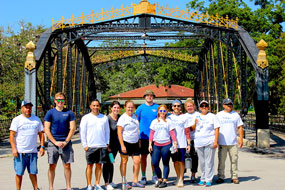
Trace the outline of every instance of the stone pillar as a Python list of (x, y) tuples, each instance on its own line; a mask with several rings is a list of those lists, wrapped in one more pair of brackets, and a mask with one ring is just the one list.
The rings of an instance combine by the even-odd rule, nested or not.
[(267, 44), (264, 40), (259, 40), (261, 41), (257, 43), (257, 49), (258, 47), (259, 51), (257, 59), (257, 64), (259, 68), (256, 73), (257, 98), (255, 100), (256, 121), (257, 135), (257, 147), (262, 148), (269, 148), (270, 146), (270, 132), (269, 127), (268, 106), (268, 61), (266, 57), (266, 53), (265, 50), (268, 45)]
[(31, 101), (33, 105), (32, 114), (36, 115), (37, 108), (36, 91), (36, 63), (34, 53), (35, 48), (36, 50), (36, 46), (31, 40), (30, 42), (26, 44), (26, 48), (28, 51), (28, 52), (25, 63), (25, 100), (30, 101)]

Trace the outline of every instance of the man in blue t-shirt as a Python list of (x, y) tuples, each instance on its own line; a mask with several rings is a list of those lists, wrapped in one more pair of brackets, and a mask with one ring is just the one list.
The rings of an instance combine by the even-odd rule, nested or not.
[(72, 147), (71, 139), (74, 133), (75, 129), (75, 116), (72, 111), (64, 108), (65, 96), (62, 92), (55, 93), (55, 98), (54, 102), (56, 107), (48, 111), (44, 118), (44, 122), (45, 132), (49, 140), (48, 145), (48, 158), (49, 168), (48, 172), (49, 184), (49, 189), (52, 190), (55, 176), (55, 170), (59, 156), (63, 160), (64, 171), (66, 182), (67, 190), (71, 190), (71, 170), (70, 163), (74, 163), (74, 155)]
[[(150, 126), (151, 122), (157, 117), (157, 110), (159, 106), (159, 105), (154, 103), (153, 100), (155, 96), (152, 90), (146, 90), (146, 91), (143, 97), (145, 98), (145, 104), (140, 105), (137, 109), (136, 113), (140, 122), (140, 137), (141, 157), (141, 162), (142, 178), (140, 182), (141, 183), (145, 185), (147, 181), (146, 177), (147, 155), (149, 154), (148, 147), (149, 142)], [(153, 165), (152, 167), (153, 175), (152, 180), (154, 184), (158, 179), (154, 171)]]

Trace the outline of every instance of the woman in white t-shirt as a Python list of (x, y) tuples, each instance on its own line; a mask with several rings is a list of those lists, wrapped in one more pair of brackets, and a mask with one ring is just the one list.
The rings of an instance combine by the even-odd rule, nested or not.
[[(167, 180), (169, 173), (170, 148), (172, 144), (171, 141), (171, 138), (174, 145), (174, 149), (177, 150), (177, 142), (175, 134), (175, 127), (171, 124), (171, 120), (170, 119), (166, 119), (167, 111), (167, 106), (165, 105), (160, 105), (157, 110), (157, 119), (153, 120), (150, 126), (149, 147), (149, 152), (152, 152), (152, 161), (154, 168), (156, 174), (159, 179), (156, 183), (155, 186), (156, 187), (162, 188), (167, 187)], [(164, 167), (163, 172), (163, 180), (162, 177), (162, 173), (159, 164), (161, 158), (162, 158), (163, 166)]]
[[(134, 105), (133, 101), (129, 100), (125, 102), (125, 112), (119, 119), (117, 125), (117, 129), (118, 137), (120, 144), (121, 163), (120, 168), (121, 173), (122, 177), (122, 185), (126, 185), (128, 187), (126, 188), (137, 187), (144, 188), (144, 185), (140, 184), (138, 181), (138, 177), (140, 168), (140, 164), (141, 160), (140, 161), (139, 142), (139, 122), (136, 115), (133, 113), (134, 109)], [(126, 168), (129, 156), (131, 156), (133, 160), (134, 167), (133, 168), (133, 180), (131, 187), (128, 183), (127, 185), (126, 178)]]
[(218, 145), (219, 130), (220, 124), (219, 120), (213, 113), (209, 113), (209, 103), (204, 100), (200, 102), (200, 107), (201, 113), (196, 117), (199, 121), (192, 119), (192, 123), (195, 129), (194, 142), (196, 151), (197, 151), (199, 159), (201, 171), (202, 174), (198, 185), (202, 186), (204, 185), (207, 187), (211, 186), (212, 181), (214, 174), (214, 159), (215, 151)]
[[(197, 173), (198, 165), (198, 156), (194, 146), (194, 137), (195, 129), (194, 131), (195, 126), (190, 126), (190, 128), (191, 134), (190, 132), (191, 138), (191, 143), (190, 156), (192, 160), (191, 177), (191, 182), (194, 183), (196, 182), (196, 179), (195, 174)], [(184, 114), (185, 119), (186, 117), (187, 122), (192, 122), (193, 118), (195, 121), (196, 116), (199, 115), (199, 112), (196, 111), (196, 107), (194, 101), (190, 98), (189, 98), (185, 101), (184, 106), (184, 107), (187, 112), (187, 113)]]
[(173, 114), (168, 117), (171, 121), (173, 125), (174, 127), (175, 125), (176, 136), (178, 145), (177, 146), (177, 150), (178, 151), (173, 154), (171, 154), (171, 156), (177, 176), (176, 182), (175, 183), (177, 187), (183, 187), (184, 185), (183, 180), (184, 176), (185, 164), (185, 156), (186, 150), (189, 151), (190, 149), (190, 131), (189, 129), (190, 125), (186, 125), (186, 120), (185, 115), (181, 114), (181, 110), (182, 102), (178, 100), (174, 100), (172, 103)]

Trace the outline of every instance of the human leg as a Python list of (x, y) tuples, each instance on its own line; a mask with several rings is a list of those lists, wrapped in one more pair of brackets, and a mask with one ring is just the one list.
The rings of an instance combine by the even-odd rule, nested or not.
[(58, 147), (56, 147), (53, 143), (49, 142), (48, 141), (48, 146), (47, 150), (48, 158), (49, 167), (48, 171), (49, 187), (50, 190), (53, 190), (53, 187), (55, 175), (55, 171), (59, 157)]
[(205, 182), (205, 164), (204, 151), (204, 147), (196, 147), (196, 149), (200, 163), (201, 176), (200, 181)]
[(86, 171), (86, 175), (87, 185), (91, 185), (92, 178), (92, 174), (93, 166), (95, 164), (87, 164)]
[(206, 145), (204, 153), (205, 161), (205, 180), (206, 182), (210, 182), (211, 184), (214, 174), (214, 162), (215, 150), (217, 149), (214, 149), (212, 144), (207, 146)]
[(55, 177), (55, 173), (56, 165), (58, 164), (50, 164), (49, 167), (48, 173), (49, 185), (49, 189), (52, 190), (53, 190), (54, 179)]
[(102, 164), (100, 163), (96, 163), (95, 174), (95, 185), (96, 185), (100, 184), (100, 180), (102, 171)]
[(154, 169), (156, 173), (158, 178), (161, 179), (162, 177), (161, 170), (159, 166), (159, 164), (161, 157), (161, 147), (154, 145), (153, 144), (152, 160), (152, 164), (153, 162)]
[(140, 156), (136, 155), (137, 156), (132, 156), (133, 160), (134, 169), (133, 174), (134, 175), (133, 178), (133, 182), (137, 183), (138, 182), (138, 178), (140, 167), (140, 165), (141, 161)]
[(126, 170), (128, 159), (128, 155), (125, 155), (121, 154), (121, 159), (120, 168), (121, 176), (124, 177), (126, 176)]
[(37, 190), (38, 188), (37, 179), (37, 175), (35, 174), (29, 174), (30, 179), (32, 183), (34, 190)]
[(71, 167), (70, 163), (65, 163), (67, 164), (63, 164), (64, 168), (64, 174), (66, 182), (66, 186), (68, 190), (69, 189), (71, 188)]
[(165, 182), (167, 181), (169, 173), (169, 165), (170, 157), (170, 153), (169, 148), (170, 150), (171, 145), (167, 145), (163, 147), (162, 146), (161, 153), (163, 165), (163, 177)]
[[(228, 149), (226, 145), (219, 145), (218, 150), (218, 178), (220, 179), (224, 179), (225, 177), (225, 163), (227, 155)], [(221, 181), (222, 183), (222, 180), (218, 180)]]
[(238, 165), (238, 152), (237, 145), (232, 145), (234, 146), (229, 147), (229, 153), (231, 164), (231, 178), (234, 179), (238, 179), (238, 173), (237, 175)]
[(192, 172), (191, 176), (194, 177), (195, 177), (196, 172), (197, 174), (198, 164), (198, 156), (194, 146), (194, 140), (192, 140), (191, 143), (190, 156), (192, 160), (192, 163), (191, 174)]

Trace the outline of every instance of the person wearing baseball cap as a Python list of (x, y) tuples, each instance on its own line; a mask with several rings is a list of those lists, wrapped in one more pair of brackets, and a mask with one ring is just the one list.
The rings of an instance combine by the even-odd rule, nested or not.
[[(243, 129), (242, 127), (243, 123), (239, 114), (234, 111), (233, 110), (233, 103), (231, 99), (227, 98), (223, 100), (223, 106), (224, 110), (217, 113), (217, 116), (221, 124), (220, 130), (219, 133), (219, 138), (218, 145), (219, 143), (218, 154), (219, 163), (218, 166), (218, 178), (216, 182), (217, 183), (222, 183), (224, 182), (225, 174), (225, 163), (227, 155), (228, 153), (230, 158), (231, 164), (231, 175), (232, 181), (235, 185), (239, 183), (237, 172), (238, 152), (237, 143), (241, 149), (243, 145)], [(237, 132), (236, 134), (237, 128), (239, 133), (240, 139), (238, 143), (237, 141)]]
[[(139, 136), (140, 140), (139, 139), (141, 151), (141, 165), (142, 177), (140, 183), (145, 185), (147, 183), (146, 174), (147, 160), (147, 156), (149, 153), (148, 147), (149, 143), (150, 127), (151, 123), (157, 116), (157, 110), (159, 106), (159, 105), (154, 103), (153, 101), (156, 96), (155, 96), (154, 92), (150, 89), (147, 89), (142, 97), (145, 99), (145, 103), (139, 106), (136, 111), (136, 114), (140, 123), (140, 132)], [(153, 175), (152, 180), (155, 184), (158, 179), (153, 166), (152, 167)]]
[(39, 136), (41, 146), (39, 151), (41, 156), (43, 156), (45, 152), (44, 149), (44, 140), (43, 125), (40, 119), (36, 116), (31, 114), (33, 105), (30, 101), (24, 100), (21, 104), (21, 110), (22, 114), (18, 116), (13, 119), (10, 128), (10, 143), (12, 148), (12, 152), (14, 159), (14, 169), (16, 173), (16, 189), (21, 189), (22, 181), (23, 176), (26, 168), (27, 168), (29, 175), (31, 181), (33, 186), (33, 189), (38, 190), (37, 177), (38, 170), (37, 167), (37, 158), (38, 160), (37, 152), (38, 154), (37, 145), (37, 136)]

